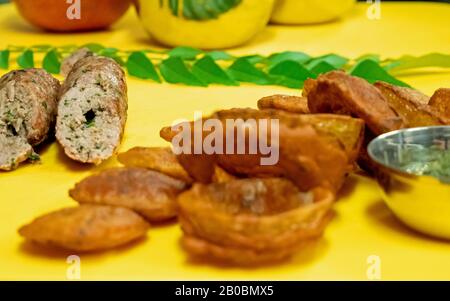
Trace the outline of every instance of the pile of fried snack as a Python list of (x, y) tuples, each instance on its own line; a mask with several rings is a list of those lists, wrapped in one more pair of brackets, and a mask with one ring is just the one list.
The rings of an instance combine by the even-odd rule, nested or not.
[[(220, 120), (224, 126), (227, 119), (279, 120), (279, 160), (277, 164), (266, 166), (259, 163), (264, 154), (188, 154), (174, 155), (171, 148), (134, 148), (117, 156), (123, 167), (106, 170), (83, 180), (70, 190), (70, 195), (81, 206), (61, 210), (43, 216), (18, 230), (23, 237), (39, 243), (79, 251), (96, 251), (115, 247), (145, 236), (150, 224), (178, 218), (183, 231), (182, 246), (194, 258), (239, 265), (256, 265), (275, 262), (288, 258), (321, 236), (331, 217), (333, 203), (348, 174), (360, 168), (375, 172), (364, 147), (374, 136), (404, 127), (450, 124), (450, 89), (439, 89), (431, 99), (415, 90), (397, 87), (384, 83), (370, 84), (364, 80), (350, 76), (340, 71), (335, 71), (306, 82), (303, 97), (283, 96), (277, 95), (261, 99), (258, 103), (259, 109), (235, 109), (219, 111), (203, 120), (214, 118)], [(161, 137), (170, 143), (177, 133), (172, 126), (161, 129)], [(201, 128), (203, 140), (209, 134)]]

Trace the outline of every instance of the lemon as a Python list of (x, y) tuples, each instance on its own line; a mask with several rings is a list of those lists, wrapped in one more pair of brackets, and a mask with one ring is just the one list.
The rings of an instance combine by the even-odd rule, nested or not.
[[(144, 26), (154, 39), (167, 46), (189, 46), (204, 49), (211, 49), (228, 48), (240, 45), (248, 41), (264, 28), (269, 21), (275, 0), (238, 0), (232, 1), (210, 0), (182, 0), (176, 1), (154, 0), (138, 0), (138, 13)], [(220, 13), (209, 14), (215, 6), (221, 8)], [(223, 9), (225, 4), (229, 6)]]
[(286, 24), (305, 24), (326, 22), (337, 18), (345, 13), (354, 6), (356, 0), (278, 0), (275, 6), (271, 21), (275, 23)]

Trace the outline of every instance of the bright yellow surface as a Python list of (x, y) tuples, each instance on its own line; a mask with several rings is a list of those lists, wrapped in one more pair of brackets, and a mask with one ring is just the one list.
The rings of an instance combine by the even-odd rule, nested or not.
[[(381, 259), (381, 275), (383, 279), (450, 279), (450, 243), (429, 238), (413, 232), (398, 222), (381, 200), (375, 182), (367, 178), (351, 176), (340, 200), (336, 205), (336, 216), (328, 228), (324, 237), (313, 249), (306, 250), (286, 264), (255, 269), (222, 268), (201, 264), (189, 263), (178, 243), (181, 233), (177, 225), (155, 227), (149, 233), (148, 239), (132, 246), (100, 254), (81, 255), (81, 279), (159, 279), (285, 279), (300, 280), (323, 279), (366, 279), (367, 257), (375, 254)], [(366, 5), (359, 5), (344, 21), (312, 27), (285, 27), (271, 26), (248, 45), (235, 51), (237, 53), (268, 53), (285, 50), (299, 50), (316, 55), (332, 52), (353, 57), (367, 53), (378, 53), (385, 56), (416, 55), (437, 51), (450, 54), (450, 4), (383, 4), (382, 20), (372, 22), (365, 17)], [(11, 173), (0, 173), (0, 279), (66, 279), (66, 253), (48, 252), (25, 245), (16, 233), (17, 228), (40, 214), (65, 206), (75, 205), (66, 192), (74, 183), (91, 173), (93, 169), (70, 162), (54, 142), (41, 150), (43, 164), (36, 166), (26, 165)], [(276, 93), (300, 93), (282, 88), (253, 86), (196, 88), (164, 84), (160, 85), (129, 78), (129, 119), (122, 151), (137, 145), (161, 145), (162, 141), (158, 136), (159, 128), (179, 118), (193, 118), (193, 110), (201, 110), (208, 113), (217, 108), (255, 106), (257, 98)], [(133, 48), (148, 47), (151, 43), (132, 12), (108, 32), (71, 35), (45, 34), (30, 27), (17, 16), (11, 5), (0, 6), (0, 49), (9, 44), (25, 45), (48, 43), (58, 44), (100, 42), (110, 46)], [(450, 73), (432, 74), (414, 74), (401, 79), (428, 93), (439, 87), (450, 86)]]

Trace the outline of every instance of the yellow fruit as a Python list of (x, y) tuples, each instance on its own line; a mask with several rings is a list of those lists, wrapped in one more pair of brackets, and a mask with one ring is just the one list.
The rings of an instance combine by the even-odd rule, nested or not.
[(275, 6), (271, 20), (273, 23), (288, 24), (305, 24), (318, 23), (330, 21), (339, 17), (348, 11), (355, 4), (356, 0), (278, 0)]
[[(92, 30), (101, 29), (107, 27), (119, 19), (128, 9), (133, 0), (76, 0), (68, 3), (64, 0), (13, 0), (17, 8), (21, 15), (32, 24), (47, 30), (60, 32)], [(70, 9), (75, 7), (77, 1), (80, 1), (79, 19), (77, 15), (72, 14), (74, 11)]]
[[(236, 5), (227, 11), (220, 14), (214, 18), (209, 18), (199, 19), (186, 17), (184, 10), (184, 5), (187, 0), (179, 1), (178, 13), (174, 13), (173, 6), (170, 8), (170, 1), (164, 0), (138, 0), (138, 13), (146, 30), (150, 33), (152, 37), (161, 43), (170, 46), (188, 46), (206, 49), (210, 49), (227, 48), (237, 46), (246, 42), (252, 38), (265, 27), (269, 20), (273, 8), (274, 0), (248, 0), (236, 1)], [(198, 4), (202, 2), (196, 1), (196, 12), (208, 12), (208, 4)], [(221, 2), (224, 1), (208, 0), (203, 3)], [(188, 1), (191, 3), (195, 1)]]

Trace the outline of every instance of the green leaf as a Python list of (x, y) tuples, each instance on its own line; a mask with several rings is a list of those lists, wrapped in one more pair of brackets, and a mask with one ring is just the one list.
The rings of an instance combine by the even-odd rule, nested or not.
[(450, 68), (450, 55), (437, 53), (433, 53), (418, 57), (410, 56), (403, 56), (402, 58), (395, 60), (390, 64), (384, 68), (392, 72), (396, 72), (409, 69), (413, 69), (427, 67), (435, 67)]
[(250, 55), (241, 57), (241, 58), (245, 59), (250, 63), (253, 65), (261, 63), (264, 63), (266, 59), (265, 57), (257, 54), (255, 55)]
[(377, 63), (372, 60), (368, 59), (363, 61), (362, 61), (356, 65), (351, 73), (351, 75), (360, 77), (366, 79), (369, 83), (373, 83), (377, 81), (383, 81), (395, 85), (400, 86), (409, 87), (409, 85), (397, 79), (392, 76)]
[(238, 58), (228, 69), (229, 74), (237, 81), (254, 83), (260, 85), (269, 85), (273, 83), (269, 76), (261, 70), (257, 68), (246, 59), (244, 58)]
[(321, 74), (323, 74), (331, 71), (336, 70), (336, 68), (325, 61), (318, 61), (317, 63), (311, 66), (310, 67), (310, 72), (316, 77)]
[(42, 52), (47, 51), (48, 51), (54, 47), (48, 44), (41, 44), (39, 45), (35, 45), (31, 47), (33, 50)]
[(171, 10), (173, 15), (176, 16), (180, 15), (179, 14), (179, 0), (169, 0), (169, 6)]
[(43, 60), (43, 68), (50, 73), (55, 74), (59, 74), (60, 72), (61, 64), (59, 60), (58, 52), (55, 49), (48, 51)]
[(173, 15), (178, 16), (178, 10), (179, 5), (183, 5), (182, 9), (183, 17), (190, 20), (197, 20), (201, 21), (206, 20), (215, 19), (242, 3), (242, 0), (183, 0), (182, 2), (179, 0), (170, 0), (169, 5)]
[(172, 57), (178, 57), (184, 60), (195, 60), (198, 55), (202, 53), (204, 53), (200, 50), (195, 48), (189, 47), (181, 46), (173, 49), (168, 52), (169, 56)]
[(2, 50), (4, 51), (0, 51), (0, 69), (8, 69), (9, 67), (9, 61), (10, 51), (8, 50)]
[(99, 52), (105, 48), (103, 45), (96, 43), (89, 43), (84, 45), (80, 47), (83, 48), (87, 48), (91, 51), (95, 53), (101, 53)]
[(346, 65), (349, 60), (346, 58), (339, 55), (333, 54), (329, 54), (327, 55), (322, 56), (312, 59), (309, 63), (308, 61), (307, 68), (310, 69), (312, 65), (313, 66), (314, 66), (320, 62), (325, 62), (329, 64), (335, 68), (336, 69), (340, 69)]
[(215, 62), (211, 57), (207, 56), (201, 59), (194, 64), (192, 68), (192, 73), (198, 78), (204, 82), (210, 84), (220, 84), (230, 86), (238, 86), (239, 84), (235, 81), (218, 65)]
[(375, 61), (376, 63), (380, 63), (381, 60), (379, 55), (375, 54), (365, 54), (355, 59), (356, 62), (358, 63), (364, 60), (370, 59), (371, 60)]
[(291, 88), (302, 88), (305, 80), (314, 77), (312, 73), (300, 64), (294, 61), (283, 61), (270, 69), (269, 74), (276, 77), (276, 83)]
[(210, 57), (214, 60), (230, 60), (234, 58), (234, 57), (226, 52), (222, 51), (210, 51), (212, 52), (208, 52), (206, 55)]
[(107, 56), (109, 57), (114, 55), (118, 55), (116, 54), (120, 51), (116, 48), (104, 48), (100, 50), (98, 54), (103, 56)]
[(34, 55), (32, 51), (30, 50), (26, 50), (17, 58), (17, 62), (20, 67), (24, 69), (33, 68), (34, 68)]
[(121, 57), (119, 55), (119, 50), (116, 48), (105, 48), (101, 50), (100, 50), (98, 54), (103, 56), (108, 57), (113, 59), (122, 66), (126, 65), (125, 64), (125, 63)]
[(176, 84), (180, 83), (192, 86), (202, 86), (206, 88), (207, 84), (203, 82), (194, 75), (187, 67), (181, 58), (177, 57), (170, 57), (163, 61), (160, 66), (160, 70), (162, 75), (167, 82)]
[(39, 155), (40, 154), (38, 154), (33, 151), (28, 157), (28, 160), (33, 163), (38, 163), (42, 160), (41, 159)]
[(183, 0), (183, 12), (185, 16), (189, 19), (201, 20), (205, 20), (217, 17), (210, 14), (209, 13), (206, 9), (204, 4), (200, 1), (194, 0)]
[(126, 65), (129, 74), (136, 77), (143, 79), (151, 79), (157, 82), (161, 83), (161, 80), (153, 64), (149, 58), (141, 51), (132, 52), (128, 58)]
[(287, 61), (294, 61), (303, 64), (310, 60), (311, 58), (310, 56), (302, 52), (299, 52), (287, 51), (285, 52), (277, 53), (270, 55), (268, 59), (269, 65), (269, 67), (272, 67), (282, 62)]

